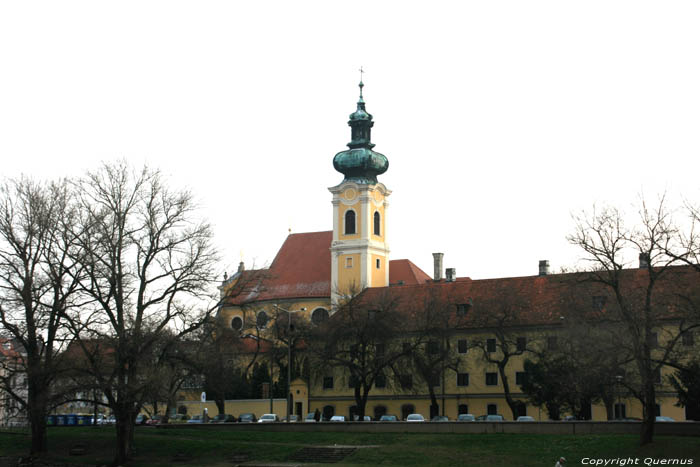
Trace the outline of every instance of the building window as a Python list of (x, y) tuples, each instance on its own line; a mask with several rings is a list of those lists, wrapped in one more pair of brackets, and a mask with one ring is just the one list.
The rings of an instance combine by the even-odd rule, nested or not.
[(429, 341), (427, 345), (427, 351), (429, 355), (435, 355), (439, 353), (439, 343), (436, 341)]
[(351, 374), (348, 380), (348, 387), (351, 388), (355, 388), (358, 384), (358, 380), (356, 376), (352, 375)]
[(383, 358), (385, 354), (385, 344), (381, 343), (377, 344), (375, 344), (375, 356), (378, 358)]
[(516, 375), (516, 385), (522, 386), (525, 382), (526, 377), (526, 373), (524, 372), (516, 372), (515, 377)]
[(493, 372), (486, 372), (485, 375), (486, 385), (489, 386), (494, 386), (498, 385), (498, 378), (497, 373)]
[(382, 405), (377, 405), (379, 406), (375, 406), (373, 410), (374, 414), (374, 419), (375, 421), (379, 421), (382, 416), (387, 414), (387, 409), (386, 407)]
[(434, 374), (430, 375), (430, 384), (434, 387), (439, 387), (441, 384), (441, 375), (439, 374)]
[(412, 375), (408, 374), (401, 374), (403, 375), (399, 375), (399, 382), (402, 389), (412, 389)]
[(379, 373), (381, 374), (378, 374), (375, 380), (375, 387), (378, 388), (385, 388), (386, 386), (386, 377), (383, 373)]
[(558, 348), (557, 336), (550, 336), (548, 337), (547, 338), (547, 349), (550, 350), (557, 350)]
[(469, 386), (469, 373), (457, 373), (457, 386), (459, 386), (464, 387)]
[(327, 310), (323, 308), (318, 308), (313, 311), (311, 316), (311, 320), (314, 325), (319, 325), (327, 320), (329, 316), (329, 314)]
[(374, 235), (375, 235), (379, 236), (381, 231), (380, 224), (380, 216), (379, 212), (375, 211), (373, 220), (374, 222)]
[(328, 421), (335, 415), (335, 410), (334, 406), (333, 406), (328, 405), (323, 407), (322, 414), (323, 420)]
[(682, 339), (682, 341), (683, 345), (688, 346), (693, 346), (694, 344), (694, 336), (692, 331), (687, 331), (683, 334)]
[(465, 303), (457, 304), (457, 316), (461, 316), (462, 317), (467, 315), (472, 306), (471, 302), (467, 303)]
[(486, 375), (486, 385), (489, 386), (495, 386), (498, 384), (498, 380), (497, 373), (493, 372), (488, 372), (484, 375)]
[(487, 351), (491, 353), (496, 352), (496, 339), (487, 339), (486, 343)]
[(458, 414), (467, 414), (469, 413), (468, 406), (467, 404), (460, 404), (458, 407)]
[(406, 419), (408, 415), (415, 413), (415, 406), (412, 404), (403, 404), (401, 408), (402, 420)]
[(648, 343), (649, 347), (654, 348), (658, 346), (658, 335), (656, 332), (652, 332), (649, 334)]
[(256, 319), (256, 326), (261, 329), (264, 329), (267, 325), (268, 321), (268, 317), (266, 312), (265, 311), (261, 311), (257, 314)]
[(626, 418), (626, 408), (624, 403), (615, 403), (614, 406), (614, 418), (617, 419), (621, 419)]
[(487, 414), (490, 415), (497, 415), (498, 413), (496, 404), (488, 404), (487, 407)]
[(323, 380), (323, 389), (333, 389), (334, 384), (333, 377), (331, 376), (327, 377), (324, 377)]
[(236, 316), (232, 319), (231, 324), (232, 329), (239, 331), (243, 328), (243, 321), (241, 317)]
[(662, 376), (660, 367), (658, 367), (654, 369), (654, 383), (657, 384), (661, 384), (662, 382)]
[(594, 311), (602, 311), (605, 305), (607, 300), (607, 296), (593, 296), (592, 299), (592, 307)]
[(516, 342), (516, 348), (518, 352), (523, 352), (526, 350), (527, 342), (526, 337), (517, 337)]
[(354, 210), (347, 210), (345, 214), (345, 227), (344, 231), (345, 235), (354, 234), (356, 233), (356, 216)]
[(655, 416), (659, 417), (660, 415), (661, 417), (661, 408), (659, 403), (655, 404)]
[(376, 269), (380, 269), (381, 267), (381, 261), (380, 259), (376, 259)]
[(467, 353), (468, 348), (467, 341), (466, 339), (460, 339), (462, 340), (458, 340), (458, 353), (463, 354)]
[(353, 266), (353, 258), (351, 257), (346, 257), (345, 263), (345, 267), (348, 268), (352, 268)]

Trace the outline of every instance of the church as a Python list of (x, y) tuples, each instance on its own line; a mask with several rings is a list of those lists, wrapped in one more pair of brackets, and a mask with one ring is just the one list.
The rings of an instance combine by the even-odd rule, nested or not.
[[(333, 159), (334, 168), (345, 176), (341, 183), (329, 188), (332, 207), (332, 231), (289, 234), (268, 269), (246, 270), (242, 262), (236, 274), (225, 278), (220, 288), (224, 301), (218, 312), (218, 323), (244, 336), (252, 336), (255, 329), (257, 338), (274, 339), (270, 330), (274, 319), (282, 311), (305, 321), (311, 326), (320, 324), (336, 313), (343, 299), (358, 292), (368, 300), (381, 295), (394, 297), (399, 303), (411, 303), (431, 292), (449, 296), (458, 312), (464, 313), (466, 321), (454, 328), (450, 338), (460, 363), (458, 367), (445, 369), (431, 392), (438, 395), (438, 407), (431, 403), (428, 388), (416, 381), (409, 386), (379, 385), (371, 391), (365, 413), (375, 420), (383, 414), (395, 414), (401, 419), (412, 413), (421, 413), (427, 417), (439, 414), (454, 420), (461, 414), (501, 414), (509, 421), (517, 415), (531, 416), (536, 420), (548, 420), (546, 408), (533, 406), (521, 389), (525, 374), (524, 363), (536, 341), (539, 351), (555, 350), (564, 325), (565, 309), (571, 290), (564, 274), (550, 274), (548, 261), (540, 261), (537, 276), (478, 280), (455, 276), (453, 269), (443, 270), (441, 253), (435, 253), (433, 276), (428, 275), (408, 259), (391, 259), (389, 245), (391, 230), (388, 200), (392, 191), (377, 179), (390, 168), (388, 158), (375, 150), (371, 138), (374, 117), (368, 113), (362, 92), (364, 84), (360, 82), (357, 109), (350, 115), (351, 139), (346, 150), (337, 153)], [(301, 418), (317, 409), (327, 418), (335, 414), (344, 415), (348, 421), (357, 413), (352, 383), (342, 369), (321, 376), (312, 370), (309, 378), (296, 378), (290, 386), (291, 412)], [(601, 420), (624, 417), (642, 417), (642, 405), (618, 384), (612, 389), (615, 400), (590, 404), (584, 411), (586, 419)], [(677, 394), (663, 382), (672, 369), (663, 368), (659, 373), (657, 414), (680, 420), (687, 419), (683, 409), (676, 406)], [(527, 303), (526, 307), (504, 324), (508, 330), (497, 329), (500, 337), (494, 339), (494, 325), (478, 316), (496, 316), (493, 306), (507, 307), (510, 296), (512, 303)], [(605, 293), (592, 291), (585, 299), (599, 312), (606, 308)], [(483, 352), (470, 346), (474, 342), (483, 342)], [(504, 363), (502, 358), (509, 343), (511, 348)], [(629, 275), (638, 274), (641, 269), (631, 269)]]

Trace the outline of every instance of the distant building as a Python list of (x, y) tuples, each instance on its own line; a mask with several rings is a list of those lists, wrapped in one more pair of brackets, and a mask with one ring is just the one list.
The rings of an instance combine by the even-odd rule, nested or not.
[[(14, 340), (9, 338), (0, 337), (0, 426), (26, 426), (28, 422), (27, 412), (16, 398), (18, 397), (23, 400), (27, 401), (28, 389), (26, 375), (24, 368), (24, 360), (26, 356)], [(10, 395), (14, 393), (17, 397)]]

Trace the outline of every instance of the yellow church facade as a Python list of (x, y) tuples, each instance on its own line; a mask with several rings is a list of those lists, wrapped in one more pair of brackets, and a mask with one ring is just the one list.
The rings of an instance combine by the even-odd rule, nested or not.
[[(564, 312), (561, 305), (567, 289), (565, 275), (552, 274), (540, 264), (539, 274), (527, 277), (479, 280), (454, 276), (451, 272), (443, 279), (442, 254), (435, 255), (435, 273), (431, 277), (407, 259), (390, 260), (388, 210), (391, 191), (377, 179), (389, 166), (388, 158), (374, 150), (371, 142), (372, 116), (367, 112), (360, 82), (360, 99), (348, 123), (352, 130), (352, 138), (347, 150), (339, 152), (333, 159), (334, 167), (345, 176), (342, 182), (330, 188), (332, 211), (332, 230), (289, 235), (268, 269), (246, 271), (242, 263), (238, 271), (222, 283), (221, 294), (227, 298), (218, 313), (219, 323), (240, 333), (273, 341), (285, 323), (278, 323), (273, 333), (275, 319), (293, 314), (294, 318), (314, 326), (332, 317), (344, 299), (360, 292), (371, 298), (373, 294), (390, 294), (407, 304), (430, 288), (453, 298), (456, 309), (468, 303), (489, 303), (516, 290), (530, 306), (528, 313), (508, 324), (508, 333), (518, 342), (529, 342), (541, 353), (562, 334)], [(496, 364), (488, 362), (482, 351), (468, 344), (476, 341), (489, 344), (494, 329), (475, 321), (452, 329), (449, 346), (458, 355), (459, 367), (443, 370), (433, 389), (438, 401), (438, 413), (453, 420), (463, 413), (478, 415), (501, 414), (509, 421), (513, 416), (505, 398), (503, 377)], [(357, 411), (350, 375), (340, 368), (324, 370), (312, 367), (307, 381), (296, 378), (292, 388), (292, 412), (301, 417), (318, 409), (326, 418), (336, 414), (351, 418)], [(414, 375), (411, 384), (386, 384), (370, 391), (365, 414), (375, 419), (384, 414), (392, 414), (403, 420), (409, 413), (422, 413), (427, 419), (432, 410), (426, 384)], [(504, 370), (513, 400), (521, 402), (521, 413), (542, 421), (550, 418), (546, 410), (532, 405), (519, 387), (525, 375), (524, 362), (534, 354), (524, 351), (511, 357)], [(684, 409), (677, 406), (677, 395), (667, 383), (671, 368), (662, 368), (657, 388), (658, 414), (680, 420), (686, 420)], [(642, 418), (642, 406), (621, 387), (616, 392), (615, 415)], [(608, 416), (605, 405), (597, 402), (590, 407), (590, 419), (605, 420)], [(691, 342), (685, 352), (697, 352), (697, 345)], [(497, 360), (500, 346), (493, 348), (493, 358)]]

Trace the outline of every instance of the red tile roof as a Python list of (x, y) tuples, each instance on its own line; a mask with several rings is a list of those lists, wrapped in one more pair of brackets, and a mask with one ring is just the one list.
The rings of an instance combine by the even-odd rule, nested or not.
[[(362, 303), (394, 303), (401, 309), (409, 311), (430, 302), (446, 305), (445, 309), (455, 313), (457, 304), (467, 304), (471, 306), (466, 318), (457, 320), (456, 313), (453, 323), (460, 327), (468, 328), (487, 327), (495, 324), (495, 320), (509, 310), (508, 326), (557, 324), (574, 307), (581, 310), (585, 318), (598, 318), (617, 307), (613, 293), (600, 283), (591, 282), (588, 273), (571, 273), (521, 277), (475, 280), (460, 278), (453, 282), (441, 281), (431, 281), (421, 284), (367, 289), (358, 297)], [(655, 295), (656, 305), (661, 312), (657, 315), (660, 319), (675, 318), (679, 292), (698, 295), (700, 288), (700, 273), (688, 267), (672, 267), (664, 273), (665, 279), (657, 284)], [(623, 270), (622, 279), (629, 298), (637, 290), (643, 290), (648, 276), (646, 270), (640, 269)], [(594, 310), (593, 296), (606, 296), (606, 305), (600, 310)]]
[(398, 260), (391, 260), (389, 268), (389, 280), (390, 284), (398, 284), (401, 282), (406, 285), (410, 285), (423, 284), (427, 281), (431, 281), (431, 277), (408, 259), (402, 259)]
[[(238, 277), (239, 290), (231, 292), (233, 297), (229, 303), (236, 305), (257, 301), (300, 298), (329, 298), (331, 294), (331, 259), (330, 250), (333, 232), (328, 231), (290, 234), (285, 241), (268, 269), (245, 271)], [(390, 283), (420, 284), (431, 278), (408, 259), (389, 261)]]

